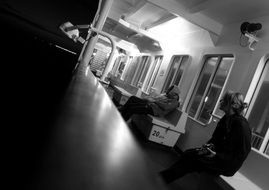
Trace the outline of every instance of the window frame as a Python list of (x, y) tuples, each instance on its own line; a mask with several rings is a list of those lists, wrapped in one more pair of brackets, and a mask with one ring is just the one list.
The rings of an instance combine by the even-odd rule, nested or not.
[[(147, 57), (145, 61), (144, 60), (144, 65), (142, 66), (142, 70), (139, 76), (136, 87), (141, 88), (142, 88), (148, 74), (150, 70), (153, 63), (152, 58), (152, 56), (145, 56)], [(143, 80), (142, 82), (142, 78), (144, 78)]]
[(139, 79), (140, 81), (141, 76), (143, 73), (144, 67), (145, 69), (146, 64), (142, 64), (144, 63), (148, 63), (146, 62), (150, 61), (150, 55), (140, 55), (139, 58), (139, 62), (137, 63), (138, 65), (136, 68), (135, 73), (131, 81), (130, 85), (138, 88), (139, 84)]
[(131, 64), (134, 57), (135, 56), (128, 56), (127, 61), (122, 74), (120, 78), (122, 81), (125, 81), (126, 77), (127, 74), (129, 69), (129, 65)]
[[(126, 67), (124, 82), (125, 82), (130, 85), (131, 85), (131, 83), (135, 75), (136, 70), (138, 66), (139, 65), (137, 65), (139, 61), (140, 63), (140, 55), (134, 55), (133, 57), (132, 55), (132, 60), (129, 62), (128, 67), (127, 69)], [(132, 68), (133, 69), (133, 71), (135, 72), (132, 72)], [(134, 70), (133, 67), (134, 67), (135, 67)]]
[[(162, 93), (167, 89), (168, 89), (169, 86), (174, 83), (176, 78), (177, 78), (178, 72), (180, 71), (180, 67), (181, 67), (183, 63), (184, 57), (186, 57), (186, 63), (187, 65), (190, 59), (190, 56), (185, 54), (180, 55), (178, 54), (179, 55), (174, 55), (171, 57), (169, 67), (168, 72), (165, 78), (165, 81), (163, 85), (161, 93), (162, 91)], [(174, 60), (177, 58), (175, 57), (180, 57), (180, 63), (176, 70), (175, 74), (172, 79), (170, 83), (170, 85), (168, 85), (168, 78), (170, 75), (172, 71), (173, 70), (171, 70), (175, 63)], [(178, 87), (181, 84), (183, 76), (184, 76), (187, 66), (183, 69), (183, 72), (179, 81), (177, 85)]]
[(142, 87), (142, 91), (147, 94), (149, 94), (154, 90), (153, 86), (154, 86), (156, 81), (158, 77), (157, 77), (160, 70), (163, 59), (163, 55), (155, 55), (153, 61), (152, 61), (147, 73), (147, 74), (144, 81), (143, 82)]
[[(221, 116), (216, 114), (216, 111), (218, 107), (219, 101), (221, 99), (231, 72), (235, 61), (235, 56), (232, 54), (207, 54), (203, 56), (202, 63), (203, 63), (201, 67), (199, 72), (196, 77), (195, 83), (186, 107), (186, 111), (189, 115), (190, 118), (202, 125), (206, 125), (211, 122), (213, 118), (221, 118)], [(213, 109), (209, 120), (205, 123), (199, 120), (199, 117), (201, 114), (203, 103), (210, 90), (212, 86), (212, 84), (219, 69), (223, 58), (233, 58), (231, 65), (227, 74), (221, 90)], [(196, 108), (196, 112), (193, 117), (189, 114), (190, 110), (191, 107), (194, 100), (193, 96), (196, 96), (197, 91), (200, 85), (201, 76), (203, 73), (205, 65), (206, 67), (206, 62), (209, 58), (213, 58), (216, 57), (217, 59), (216, 65), (215, 65), (211, 75), (209, 79), (203, 94), (200, 101), (197, 110)]]
[[(245, 113), (245, 116), (248, 120), (249, 118), (256, 101), (256, 99), (259, 93), (261, 85), (263, 81), (263, 76), (268, 68), (269, 66), (269, 54), (266, 56), (262, 57), (258, 65), (254, 74), (250, 85), (245, 98), (245, 103), (246, 101), (249, 105)], [(266, 149), (268, 152), (269, 134), (269, 129), (267, 129), (267, 131), (263, 139), (263, 141), (259, 149), (256, 148), (252, 146), (252, 150), (254, 150), (264, 156), (269, 159), (269, 155), (266, 154)]]

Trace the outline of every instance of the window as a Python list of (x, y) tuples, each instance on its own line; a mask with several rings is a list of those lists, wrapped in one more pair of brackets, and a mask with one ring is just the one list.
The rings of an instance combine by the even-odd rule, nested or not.
[(163, 90), (162, 90), (163, 92), (167, 90), (170, 86), (174, 85), (178, 86), (182, 77), (183, 73), (187, 66), (187, 63), (189, 56), (183, 55), (175, 55), (177, 56), (173, 56), (171, 66), (168, 73)]
[(115, 60), (112, 68), (112, 72), (114, 76), (117, 76), (118, 70), (120, 63), (121, 58), (119, 55)]
[(141, 60), (138, 64), (134, 73), (134, 76), (131, 82), (131, 85), (138, 87), (139, 87), (138, 83), (141, 78), (142, 77), (143, 77), (142, 73), (147, 73), (147, 69), (148, 69), (150, 63), (148, 62), (150, 61), (149, 56), (142, 56)]
[[(211, 117), (211, 114), (216, 106), (217, 101), (219, 97), (231, 68), (234, 58), (232, 55), (218, 55), (214, 56), (205, 56), (204, 64), (199, 76), (188, 106), (187, 111), (190, 116), (202, 123), (205, 124), (209, 122)], [(217, 111), (213, 114), (220, 116), (221, 112)]]
[(147, 56), (145, 60), (144, 58), (142, 64), (143, 64), (143, 68), (141, 74), (139, 78), (138, 83), (136, 86), (140, 88), (141, 88), (143, 84), (147, 74), (148, 74), (148, 71), (151, 65), (151, 61), (150, 57)]
[(134, 56), (130, 62), (130, 63), (126, 72), (125, 78), (125, 82), (129, 84), (131, 84), (132, 80), (135, 75), (135, 73), (137, 69), (138, 65), (140, 61), (140, 57), (138, 56)]
[(260, 68), (261, 72), (258, 75), (260, 76), (257, 81), (251, 84), (255, 86), (254, 92), (251, 93), (252, 95), (248, 110), (246, 116), (248, 119), (250, 126), (251, 127), (253, 136), (252, 137), (252, 147), (256, 149), (260, 152), (268, 156), (269, 156), (268, 139), (269, 141), (269, 132), (268, 128), (269, 124), (269, 99), (268, 101), (269, 93), (269, 63), (268, 59), (267, 59)]
[(128, 58), (127, 56), (127, 61), (125, 66), (123, 70), (123, 72), (121, 76), (121, 80), (123, 80), (123, 82), (126, 78), (126, 74), (127, 76), (129, 66), (133, 59), (133, 56), (129, 56)]
[(157, 78), (157, 73), (158, 75), (159, 70), (163, 57), (164, 56), (155, 56), (154, 62), (153, 63), (150, 68), (147, 76), (145, 80), (146, 81), (144, 85), (143, 86), (142, 91), (148, 94), (151, 92), (152, 88), (153, 87), (155, 82)]

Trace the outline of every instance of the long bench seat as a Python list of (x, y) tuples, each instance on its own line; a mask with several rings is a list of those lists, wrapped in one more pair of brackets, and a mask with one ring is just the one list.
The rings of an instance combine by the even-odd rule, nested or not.
[(225, 190), (262, 190), (262, 188), (261, 188), (255, 184), (250, 180), (239, 172), (236, 172), (234, 176), (228, 177), (224, 176), (220, 176), (225, 182), (226, 183), (226, 187)]
[(176, 143), (180, 135), (185, 133), (185, 126), (187, 118), (187, 114), (184, 112), (179, 111), (181, 110), (175, 109), (177, 110), (173, 111), (164, 117), (157, 117), (150, 115), (133, 115), (131, 119), (133, 124), (136, 128), (142, 132), (142, 134), (151, 141), (162, 144), (168, 146), (173, 147)]

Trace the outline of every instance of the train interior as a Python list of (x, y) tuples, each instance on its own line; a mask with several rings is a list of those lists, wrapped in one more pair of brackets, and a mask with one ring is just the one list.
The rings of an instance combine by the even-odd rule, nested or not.
[[(264, 190), (269, 188), (268, 178), (269, 158), (269, 60), (269, 0), (263, 0), (165, 0), (97, 0), (93, 1), (81, 0), (74, 2), (42, 0), (22, 2), (15, 0), (2, 0), (0, 4), (2, 67), (4, 90), (4, 119), (2, 128), (7, 129), (6, 133), (8, 171), (5, 175), (11, 178), (10, 187), (14, 185), (27, 189), (192, 189), (225, 189)], [(223, 115), (218, 102), (227, 90), (242, 92), (249, 106), (243, 115), (249, 120), (252, 133), (252, 150), (239, 171), (232, 177), (220, 176), (217, 180), (202, 174), (189, 175), (167, 186), (157, 177), (157, 172), (173, 163), (182, 150), (203, 145), (211, 136), (218, 122)], [(134, 117), (126, 124), (116, 108), (122, 105), (133, 95), (141, 97), (165, 92), (172, 84), (180, 87), (180, 105), (176, 113), (162, 119), (152, 117), (142, 118)]]

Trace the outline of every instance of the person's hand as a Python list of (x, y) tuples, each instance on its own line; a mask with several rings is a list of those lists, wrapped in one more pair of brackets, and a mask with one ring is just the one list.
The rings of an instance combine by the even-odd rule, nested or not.
[(214, 144), (212, 143), (206, 143), (208, 144), (203, 144), (202, 147), (205, 148), (214, 147)]
[(148, 101), (149, 102), (154, 102), (154, 99), (151, 97), (144, 97), (143, 99)]
[(209, 148), (205, 148), (207, 149), (208, 152), (209, 150), (209, 154), (206, 155), (206, 157), (211, 158), (215, 156), (216, 154), (217, 153)]

